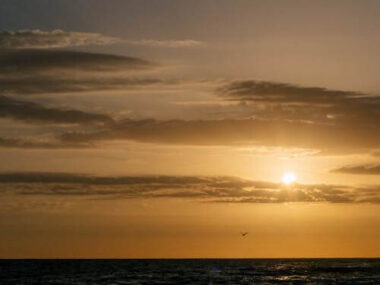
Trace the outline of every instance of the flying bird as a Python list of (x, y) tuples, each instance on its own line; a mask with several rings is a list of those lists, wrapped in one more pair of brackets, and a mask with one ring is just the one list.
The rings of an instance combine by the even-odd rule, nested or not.
[(248, 232), (242, 232), (241, 235), (243, 237), (247, 236), (248, 234)]

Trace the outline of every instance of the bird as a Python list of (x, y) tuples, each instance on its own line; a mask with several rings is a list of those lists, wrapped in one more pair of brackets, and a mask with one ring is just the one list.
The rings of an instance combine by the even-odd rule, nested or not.
[(248, 234), (248, 232), (241, 232), (241, 235), (242, 237), (246, 237)]

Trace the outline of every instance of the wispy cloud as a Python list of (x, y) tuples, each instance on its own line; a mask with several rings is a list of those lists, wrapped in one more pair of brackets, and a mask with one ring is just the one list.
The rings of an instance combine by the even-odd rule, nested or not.
[(339, 185), (312, 184), (297, 184), (286, 186), (276, 183), (261, 181), (253, 181), (232, 177), (176, 176), (137, 176), (101, 177), (60, 173), (2, 173), (0, 177), (0, 182), (3, 194), (57, 196), (76, 196), (101, 199), (125, 199), (148, 198), (174, 198), (191, 199), (203, 202), (238, 203), (274, 203), (303, 202), (314, 203), (318, 202), (335, 203), (380, 203), (380, 192), (378, 187), (366, 187), (358, 188)]
[(239, 101), (246, 104), (251, 107), (254, 115), (267, 119), (276, 119), (306, 121), (317, 123), (336, 124), (349, 124), (353, 127), (371, 128), (373, 130), (380, 118), (380, 97), (353, 91), (334, 90), (318, 87), (306, 87), (283, 83), (249, 80), (245, 81), (234, 81), (224, 85), (217, 89), (217, 94), (228, 100)]
[(0, 48), (11, 49), (43, 49), (62, 48), (93, 45), (107, 45), (119, 43), (123, 43), (131, 45), (149, 46), (154, 47), (173, 48), (190, 47), (201, 46), (203, 43), (199, 41), (189, 39), (177, 40), (163, 40), (149, 39), (133, 40), (107, 36), (97, 33), (91, 33), (71, 31), (65, 31), (58, 29), (51, 31), (44, 31), (36, 29), (34, 30), (28, 30), (6, 31), (0, 32)]
[(147, 46), (156, 47), (171, 48), (192, 47), (202, 46), (203, 44), (202, 42), (194, 40), (125, 40), (125, 43), (133, 45)]
[(343, 173), (348, 174), (367, 175), (380, 175), (380, 164), (368, 164), (364, 165), (356, 165), (346, 166), (332, 170), (332, 172)]
[[(173, 120), (156, 120), (152, 119), (138, 120), (123, 119), (116, 121), (106, 115), (71, 110), (81, 115), (77, 118), (74, 117), (66, 120), (64, 115), (69, 111), (62, 110), (62, 116), (60, 111), (50, 117), (42, 115), (45, 123), (56, 123), (60, 122), (73, 123), (75, 118), (80, 124), (108, 121), (112, 124), (97, 124), (95, 128), (81, 128), (81, 130), (65, 129), (63, 133), (56, 133), (55, 143), (59, 141), (59, 146), (64, 147), (67, 143), (69, 147), (98, 146), (111, 141), (132, 141), (146, 143), (152, 143), (178, 145), (229, 146), (259, 146), (314, 149), (313, 154), (322, 151), (331, 154), (365, 150), (377, 148), (380, 139), (377, 133), (364, 133), (359, 137), (350, 138), (354, 133), (351, 129), (341, 128), (325, 125), (317, 125), (300, 122), (284, 122), (249, 119), (245, 120), (205, 120), (201, 121)], [(28, 118), (28, 122), (36, 124), (43, 119), (34, 114), (34, 118)], [(26, 111), (25, 114), (9, 114), (9, 118), (20, 119), (16, 117), (30, 115)], [(342, 139), (346, 141), (343, 149), (341, 143)], [(83, 120), (78, 119), (83, 116)]]
[(59, 30), (47, 31), (35, 30), (4, 31), (0, 33), (0, 48), (6, 48), (10, 49), (19, 48), (36, 48), (40, 49), (49, 48), (55, 48), (70, 47), (88, 45), (104, 45), (117, 43), (122, 41), (120, 39), (113, 37), (106, 36), (96, 33), (89, 33), (68, 31)]
[(242, 100), (262, 102), (287, 103), (317, 103), (319, 104), (326, 103), (330, 104), (337, 100), (339, 101), (345, 97), (350, 97), (364, 95), (360, 93), (351, 91), (333, 90), (320, 87), (307, 87), (284, 83), (266, 81), (246, 80), (244, 81), (234, 81), (221, 86), (218, 90), (221, 94), (232, 100)]
[(5, 148), (28, 149), (59, 149), (76, 148), (74, 149), (83, 148), (88, 148), (92, 145), (88, 143), (76, 143), (72, 144), (68, 143), (63, 143), (59, 141), (50, 139), (44, 140), (34, 138), (16, 137), (18, 138), (12, 137), (0, 137), (0, 147)]
[[(132, 140), (144, 142), (150, 142), (174, 144), (201, 145), (258, 145), (293, 147), (300, 147), (318, 149), (335, 149), (342, 151), (342, 139), (345, 143), (344, 147), (349, 149), (376, 148), (380, 141), (378, 133), (370, 131), (357, 130), (347, 127), (337, 127), (332, 125), (314, 124), (299, 122), (278, 121), (249, 119), (243, 120), (215, 120), (195, 121), (175, 120), (161, 121), (153, 120), (121, 120), (109, 128), (105, 128), (94, 132), (73, 132), (64, 134), (61, 140), (71, 143), (76, 142), (118, 140)], [(357, 137), (357, 133), (362, 134)]]
[(106, 91), (115, 90), (126, 90), (158, 85), (165, 82), (158, 79), (152, 78), (137, 78), (115, 77), (109, 78), (103, 77), (99, 76), (95, 76), (83, 78), (53, 77), (55, 76), (39, 76), (27, 78), (14, 78), (0, 79), (0, 90), (3, 94), (16, 95), (24, 95), (53, 94), (76, 92)]

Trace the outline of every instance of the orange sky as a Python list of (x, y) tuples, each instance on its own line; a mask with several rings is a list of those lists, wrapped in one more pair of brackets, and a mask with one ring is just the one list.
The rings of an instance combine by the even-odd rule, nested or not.
[[(67, 258), (252, 257), (378, 257), (380, 253), (379, 237), (380, 169), (380, 139), (378, 124), (380, 118), (378, 33), (380, 5), (377, 1), (257, 1), (177, 1), (106, 1), (78, 1), (69, 5), (62, 0), (49, 4), (41, 0), (30, 2), (5, 0), (0, 6), (0, 258), (47, 257)], [(286, 185), (282, 179), (288, 171), (297, 179)], [(250, 232), (244, 239), (239, 232)]]

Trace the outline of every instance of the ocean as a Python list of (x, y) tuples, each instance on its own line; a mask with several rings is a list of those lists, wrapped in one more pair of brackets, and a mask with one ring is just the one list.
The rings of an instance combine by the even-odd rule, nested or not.
[(0, 260), (0, 284), (280, 284), (380, 284), (380, 259), (119, 259), (97, 259), (87, 260), (83, 259), (71, 260), (66, 259), (48, 260), (38, 260), (29, 259), (25, 260)]

